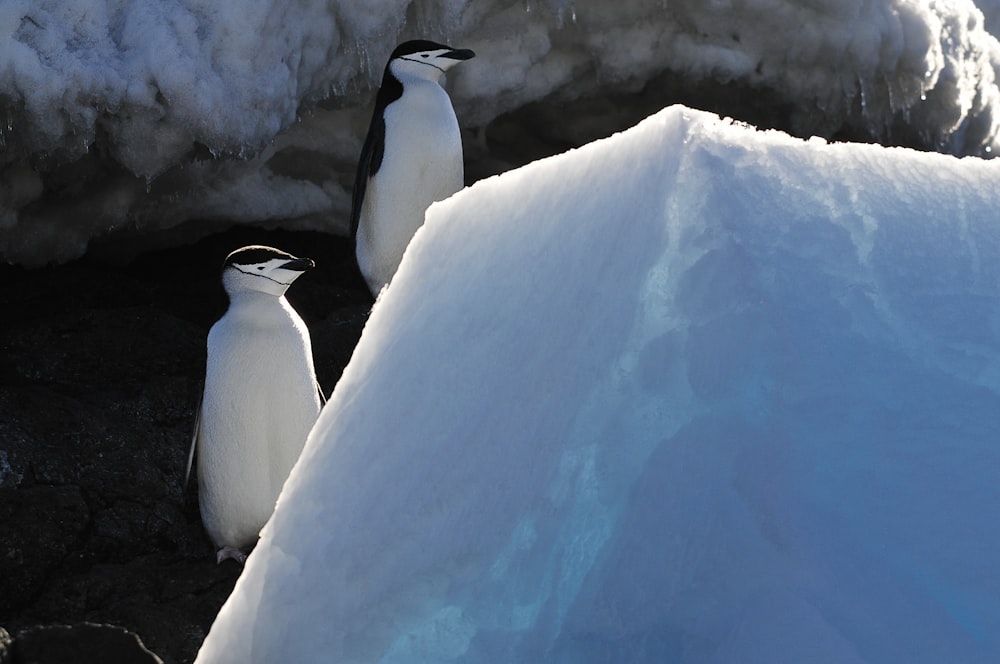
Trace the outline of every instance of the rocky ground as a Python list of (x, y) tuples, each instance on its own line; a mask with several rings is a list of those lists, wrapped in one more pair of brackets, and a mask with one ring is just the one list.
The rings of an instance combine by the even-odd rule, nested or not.
[[(371, 302), (360, 276), (355, 273), (347, 239), (318, 233), (243, 229), (214, 234), (190, 246), (144, 254), (122, 263), (120, 252), (38, 271), (0, 265), (0, 663), (60, 661), (37, 644), (70, 643), (80, 661), (108, 661), (103, 639), (120, 636), (83, 623), (115, 625), (138, 634), (147, 648), (169, 664), (192, 661), (215, 616), (242, 570), (234, 561), (216, 565), (212, 546), (201, 528), (195, 484), (183, 487), (192, 426), (203, 379), (206, 333), (227, 306), (218, 275), (226, 253), (245, 244), (266, 243), (317, 261), (317, 268), (297, 281), (287, 295), (311, 329), (318, 377), (327, 394), (332, 390), (362, 331)], [(105, 649), (105, 656), (90, 660), (88, 649)], [(52, 629), (55, 625), (74, 625), (74, 630)], [(4, 629), (14, 640), (7, 644)]]

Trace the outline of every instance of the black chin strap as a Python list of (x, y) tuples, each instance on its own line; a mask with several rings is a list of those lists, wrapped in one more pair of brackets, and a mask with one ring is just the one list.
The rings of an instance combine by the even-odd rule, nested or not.
[(287, 287), (290, 286), (290, 282), (288, 283), (281, 282), (266, 275), (258, 272), (254, 272), (248, 271), (241, 269), (238, 265), (234, 264), (232, 266), (238, 271), (242, 273), (247, 275), (259, 277), (267, 279), (273, 282)]
[(433, 68), (437, 69), (443, 73), (446, 73), (446, 70), (443, 69), (432, 63), (427, 61), (414, 59), (409, 57), (404, 56), (399, 59), (413, 62), (433, 67)]

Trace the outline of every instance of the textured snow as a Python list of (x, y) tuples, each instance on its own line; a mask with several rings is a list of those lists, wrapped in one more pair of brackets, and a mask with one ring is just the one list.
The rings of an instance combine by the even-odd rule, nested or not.
[(1000, 649), (1000, 577), (996, 573), (1000, 400), (1000, 281), (999, 164), (893, 148), (799, 140), (674, 106), (609, 139), (485, 180), (432, 207), (391, 284), (376, 304), (359, 345), (312, 433), (254, 553), (200, 652), (197, 662), (733, 662), (995, 662)]
[[(642, 90), (663, 106), (676, 100), (678, 81), (712, 99), (712, 90), (737, 85), (750, 105), (763, 105), (771, 120), (800, 135), (832, 136), (842, 131), (958, 154), (983, 154), (997, 147), (1000, 100), (996, 0), (933, 2), (902, 0), (632, 0), (610, 4), (596, 0), (526, 0), (517, 2), (448, 0), (380, 0), (361, 3), (309, 0), (264, 0), (250, 5), (189, 0), (150, 3), (133, 0), (5, 0), (0, 10), (0, 259), (33, 265), (79, 257), (95, 239), (116, 234), (151, 234), (196, 219), (201, 223), (276, 222), (344, 232), (355, 164), (384, 59), (399, 39), (424, 36), (475, 49), (480, 56), (453, 74), (449, 84), (463, 128), (480, 131), (501, 114), (538, 102), (576, 110), (571, 102)], [(561, 126), (571, 144), (592, 136), (593, 117), (575, 121), (572, 113)], [(605, 113), (595, 123), (614, 123), (615, 113)]]

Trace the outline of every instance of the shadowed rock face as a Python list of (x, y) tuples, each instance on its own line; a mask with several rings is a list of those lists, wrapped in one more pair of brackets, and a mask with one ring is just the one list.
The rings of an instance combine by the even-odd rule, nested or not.
[[(86, 628), (41, 632), (36, 626), (106, 623), (129, 629), (166, 662), (190, 662), (241, 571), (234, 563), (215, 564), (213, 548), (200, 524), (195, 483), (183, 490), (190, 435), (203, 378), (207, 332), (227, 306), (218, 275), (226, 253), (244, 244), (265, 243), (315, 260), (318, 267), (294, 285), (287, 296), (311, 328), (318, 378), (328, 394), (350, 357), (371, 303), (362, 279), (354, 271), (348, 240), (328, 235), (242, 229), (215, 235), (187, 247), (141, 255), (125, 265), (89, 260), (38, 270), (0, 267), (0, 509), (0, 623), (14, 638), (14, 661), (56, 661), (26, 658), (24, 647), (98, 637), (76, 633)], [(0, 638), (0, 663), (6, 651)]]

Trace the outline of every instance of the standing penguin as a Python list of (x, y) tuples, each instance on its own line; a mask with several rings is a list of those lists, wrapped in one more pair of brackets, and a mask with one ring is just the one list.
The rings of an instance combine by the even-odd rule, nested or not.
[(463, 150), (457, 119), (449, 97), (440, 84), (441, 77), (452, 66), (475, 55), (470, 49), (457, 50), (431, 41), (415, 40), (402, 43), (393, 51), (387, 64), (360, 159), (353, 191), (351, 229), (358, 265), (374, 296), (392, 279), (410, 239), (423, 222), (426, 209), (432, 203), (449, 197), (464, 186)]
[(307, 326), (283, 296), (290, 284), (315, 263), (307, 258), (298, 258), (268, 246), (246, 246), (231, 253), (225, 261), (221, 279), (229, 298), (228, 310), (212, 327), (208, 336), (205, 386), (188, 464), (188, 473), (197, 446), (200, 508), (203, 524), (217, 548), (217, 563), (230, 556), (242, 563), (274, 509), (279, 494), (321, 409), (321, 397), (315, 376), (310, 337)]

